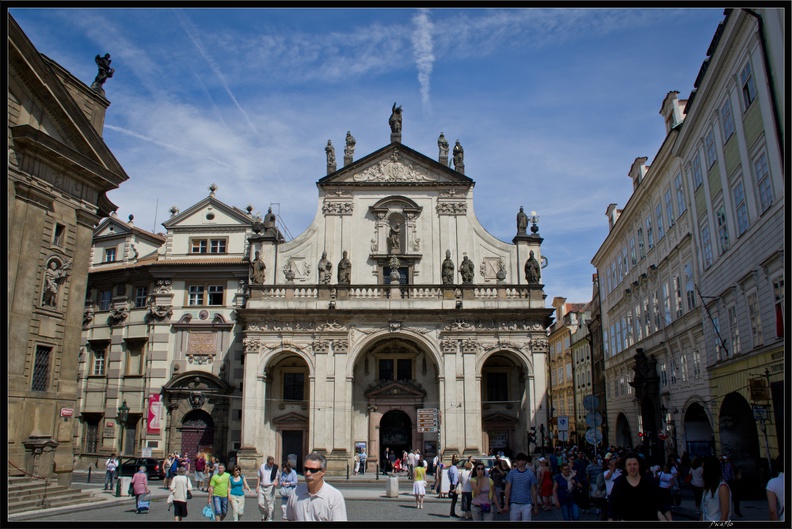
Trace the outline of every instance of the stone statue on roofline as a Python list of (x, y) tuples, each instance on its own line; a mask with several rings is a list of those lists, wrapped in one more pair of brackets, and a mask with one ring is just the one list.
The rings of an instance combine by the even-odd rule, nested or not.
[(110, 67), (111, 61), (109, 52), (103, 56), (98, 55), (94, 58), (98, 68), (98, 72), (92, 85), (91, 84), (91, 89), (100, 93), (104, 93), (103, 85), (107, 79), (112, 77), (115, 70)]

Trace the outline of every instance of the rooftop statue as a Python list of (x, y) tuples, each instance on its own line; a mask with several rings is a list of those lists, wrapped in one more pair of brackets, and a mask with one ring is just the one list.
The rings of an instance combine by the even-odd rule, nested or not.
[(475, 270), (473, 262), (465, 255), (461, 264), (460, 263), (459, 272), (462, 277), (463, 284), (470, 284), (473, 282), (473, 278), (475, 274)]
[(444, 132), (441, 132), (437, 142), (439, 150), (439, 156), (447, 158), (449, 151), (449, 144), (444, 136)]
[(534, 255), (534, 251), (530, 251), (529, 256), (525, 264), (525, 277), (528, 284), (536, 284), (540, 282), (540, 266)]
[(451, 254), (450, 250), (446, 250), (446, 257), (442, 264), (442, 280), (444, 285), (453, 284), (454, 282), (454, 269), (455, 265), (451, 259)]
[(98, 67), (98, 73), (91, 87), (95, 91), (103, 92), (103, 85), (107, 79), (112, 77), (115, 70), (110, 67), (111, 61), (109, 52), (103, 57), (99, 55), (95, 56), (95, 61)]
[(332, 165), (336, 163), (335, 156), (335, 151), (334, 147), (331, 142), (331, 140), (328, 140), (327, 145), (325, 149), (327, 157), (327, 165)]
[(525, 214), (522, 206), (521, 206), (517, 215), (517, 228), (518, 234), (525, 234), (527, 229), (529, 220), (527, 214)]
[(350, 131), (348, 131), (346, 137), (345, 150), (344, 154), (346, 158), (353, 158), (356, 142), (355, 138), (352, 136)]
[(389, 119), (389, 123), (392, 133), (400, 133), (402, 129), (402, 106), (397, 107), (395, 101), (392, 108), (392, 113)]
[(457, 139), (455, 145), (453, 149), (453, 161), (455, 169), (459, 167), (464, 165), (464, 150), (460, 143)]
[(338, 265), (338, 284), (350, 284), (351, 278), (351, 263), (348, 257), (348, 251), (343, 251), (342, 255), (342, 259)]

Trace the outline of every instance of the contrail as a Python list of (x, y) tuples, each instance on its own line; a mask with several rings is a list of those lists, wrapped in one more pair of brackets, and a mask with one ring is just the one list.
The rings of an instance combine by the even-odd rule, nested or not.
[(202, 44), (198, 39), (191, 23), (187, 17), (179, 10), (174, 10), (179, 20), (182, 27), (206, 61), (211, 69), (220, 80), (225, 90), (236, 106), (244, 116), (250, 126), (257, 135), (258, 131), (246, 112), (242, 107), (234, 95), (231, 91), (225, 78), (210, 55), (207, 53)]
[(433, 25), (429, 18), (429, 11), (425, 9), (421, 9), (413, 18), (415, 29), (412, 34), (413, 53), (418, 72), (418, 77), (424, 110), (428, 112), (430, 105), (430, 77), (435, 59), (432, 53), (432, 35)]
[[(105, 128), (116, 131), (159, 146), (171, 151), (193, 156), (206, 154), (202, 152), (198, 152), (160, 141), (153, 138), (128, 129), (108, 124), (105, 124)], [(232, 168), (232, 166), (214, 157), (206, 156), (206, 159), (214, 162), (223, 167)]]

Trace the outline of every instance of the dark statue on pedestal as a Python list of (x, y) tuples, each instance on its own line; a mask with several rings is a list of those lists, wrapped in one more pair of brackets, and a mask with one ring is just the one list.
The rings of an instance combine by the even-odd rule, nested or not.
[(446, 257), (442, 264), (442, 280), (444, 285), (449, 285), (454, 283), (454, 270), (455, 266), (451, 258), (451, 254), (450, 250), (446, 250)]
[(109, 53), (103, 57), (98, 55), (94, 58), (98, 68), (97, 75), (91, 87), (96, 92), (104, 93), (103, 85), (107, 79), (112, 77), (115, 70), (110, 67), (111, 62)]
[(348, 251), (343, 251), (342, 255), (342, 259), (339, 263), (338, 268), (338, 284), (343, 284), (348, 285), (351, 281), (351, 263), (348, 257)]
[(540, 266), (538, 262), (534, 256), (534, 252), (530, 250), (529, 257), (525, 264), (525, 278), (528, 284), (538, 284), (540, 281)]

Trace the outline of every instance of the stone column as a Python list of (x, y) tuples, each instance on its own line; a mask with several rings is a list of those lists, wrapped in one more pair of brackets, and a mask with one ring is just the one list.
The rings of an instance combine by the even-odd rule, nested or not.
[(381, 465), (380, 459), (381, 455), (380, 436), (379, 426), (384, 413), (377, 411), (377, 406), (368, 406), (368, 439), (369, 445), (367, 453), (369, 457), (368, 460), (371, 464), (367, 464), (367, 470), (376, 469), (378, 465)]
[(258, 350), (246, 347), (242, 354), (246, 355), (243, 377), (243, 404), (257, 410), (260, 404), (264, 404), (265, 413), (246, 413), (242, 412), (240, 447), (237, 453), (237, 463), (247, 475), (252, 475), (257, 471), (262, 455), (258, 451), (257, 446), (262, 440), (261, 432), (263, 423), (266, 416), (266, 396), (268, 388), (268, 378), (266, 373), (258, 374)]

